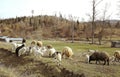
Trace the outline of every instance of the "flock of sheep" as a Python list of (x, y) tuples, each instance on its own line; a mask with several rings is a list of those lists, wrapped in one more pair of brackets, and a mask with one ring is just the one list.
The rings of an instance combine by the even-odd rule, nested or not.
[(16, 54), (17, 57), (20, 57), (21, 55), (28, 54), (33, 55), (33, 56), (38, 58), (42, 57), (47, 56), (51, 58), (54, 58), (55, 62), (57, 62), (59, 66), (61, 63), (62, 57), (67, 58), (71, 58), (73, 54), (73, 52), (71, 48), (67, 46), (63, 48), (62, 52), (56, 51), (56, 49), (51, 45), (43, 46), (43, 45), (42, 41), (37, 41), (33, 40), (30, 45), (31, 46), (26, 46), (26, 41), (27, 40), (23, 39), (22, 44), (18, 44), (14, 42), (11, 42), (12, 46), (12, 52)]
[[(14, 42), (11, 42), (12, 46), (12, 52), (16, 54), (16, 56), (20, 57), (20, 56), (24, 54), (28, 54), (32, 55), (36, 57), (41, 57), (48, 56), (52, 58), (54, 58), (58, 65), (60, 65), (62, 60), (62, 58), (68, 58), (73, 60), (75, 59), (72, 59), (72, 57), (74, 54), (71, 48), (67, 46), (63, 48), (62, 52), (56, 51), (56, 49), (51, 45), (43, 46), (43, 45), (42, 41), (37, 41), (33, 40), (30, 45), (31, 46), (26, 46), (26, 41), (27, 40), (23, 39), (22, 44), (18, 44)], [(100, 63), (102, 61), (104, 62), (103, 65), (107, 64), (108, 66), (110, 61), (115, 62), (120, 61), (120, 51), (115, 51), (113, 56), (111, 58), (107, 52), (102, 52), (95, 50), (88, 50), (88, 51), (87, 53), (83, 53), (82, 56), (86, 57), (87, 62), (90, 63), (92, 62), (90, 61), (96, 61), (96, 65), (98, 61)]]
[(120, 51), (116, 50), (116, 52), (115, 50), (113, 56), (110, 56), (107, 52), (103, 51), (93, 50), (88, 50), (88, 53), (84, 53), (81, 55), (86, 57), (86, 61), (87, 63), (91, 63), (91, 61), (96, 61), (96, 65), (99, 61), (99, 65), (102, 60), (104, 62), (103, 65), (107, 64), (108, 66), (110, 62), (116, 63), (114, 62), (120, 62)]

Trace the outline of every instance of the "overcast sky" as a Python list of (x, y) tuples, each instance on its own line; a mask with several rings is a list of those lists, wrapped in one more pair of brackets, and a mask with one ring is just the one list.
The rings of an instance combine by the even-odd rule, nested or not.
[[(0, 18), (9, 18), (19, 16), (17, 17), (22, 16), (31, 16), (32, 14), (31, 15), (31, 10), (34, 10), (34, 15), (42, 15), (40, 14), (45, 15), (45, 14), (50, 15), (54, 15), (57, 14), (58, 16), (60, 12), (63, 16), (68, 18), (71, 14), (74, 18), (81, 20), (89, 20), (89, 16), (86, 16), (91, 13), (92, 9), (92, 0), (0, 0)], [(120, 3), (117, 1), (120, 1), (120, 0), (103, 0), (97, 7), (97, 12), (100, 19), (100, 16), (102, 16), (103, 11), (105, 7), (106, 2), (107, 4), (107, 15), (111, 15), (112, 16), (108, 19), (119, 19), (118, 12), (118, 8), (119, 10), (118, 6)], [(98, 0), (96, 1), (101, 1), (99, 0)]]

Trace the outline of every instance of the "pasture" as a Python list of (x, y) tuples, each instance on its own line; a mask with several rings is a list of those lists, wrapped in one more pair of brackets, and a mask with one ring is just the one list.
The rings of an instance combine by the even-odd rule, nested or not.
[[(53, 59), (45, 57), (38, 59), (33, 59), (33, 57), (25, 55), (25, 56), (18, 57), (17, 58), (15, 54), (11, 53), (11, 47), (9, 43), (0, 42), (0, 76), (5, 76), (16, 77), (63, 77), (65, 76), (60, 73), (62, 71), (61, 68), (66, 68), (68, 70), (73, 72), (77, 74), (81, 74), (84, 73), (85, 77), (119, 77), (120, 75), (120, 63), (115, 63), (114, 65), (111, 61), (110, 64), (110, 65), (95, 64), (95, 62), (92, 62), (92, 64), (89, 64), (85, 62), (84, 57), (81, 56), (82, 53), (87, 52), (88, 49), (98, 50), (101, 51), (105, 51), (109, 53), (112, 57), (114, 51), (116, 50), (120, 50), (120, 48), (111, 48), (109, 42), (104, 43), (106, 44), (100, 45), (96, 45), (88, 44), (84, 42), (77, 42), (73, 43), (64, 41), (54, 41), (43, 40), (43, 45), (47, 45), (49, 44), (53, 45), (54, 48), (59, 51), (63, 51), (62, 50), (64, 46), (68, 46), (71, 47), (74, 53), (73, 60), (67, 59), (62, 59), (61, 66), (57, 66), (56, 63), (53, 62)], [(29, 45), (31, 41), (32, 40), (27, 40), (27, 45)]]

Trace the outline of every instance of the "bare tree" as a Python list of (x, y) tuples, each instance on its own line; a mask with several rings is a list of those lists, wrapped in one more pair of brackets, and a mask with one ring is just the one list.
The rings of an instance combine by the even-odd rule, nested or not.
[(101, 29), (98, 34), (98, 40), (100, 46), (101, 44), (104, 32), (104, 26), (107, 24), (105, 23), (107, 11), (108, 4), (106, 4), (104, 10), (103, 9), (103, 14), (101, 22)]
[(74, 19), (72, 15), (69, 15), (69, 18), (71, 22), (71, 33), (72, 43), (74, 43), (74, 28), (75, 24), (73, 20)]
[[(100, 23), (101, 29), (98, 34), (98, 39), (99, 45), (101, 45), (102, 39), (105, 33), (105, 25), (109, 25), (109, 26), (111, 30), (112, 33), (113, 29), (112, 31), (111, 26), (110, 21), (105, 22), (107, 21), (105, 20), (110, 18), (112, 14), (107, 14), (108, 10), (108, 7), (109, 9), (107, 2), (105, 5), (105, 9), (104, 7), (103, 12), (101, 20), (101, 25)], [(110, 24), (107, 24), (108, 23)]]
[(97, 12), (96, 8), (98, 4), (102, 1), (104, 0), (96, 1), (98, 0), (92, 0), (92, 44), (94, 44), (94, 32), (96, 23), (95, 25), (95, 23)]

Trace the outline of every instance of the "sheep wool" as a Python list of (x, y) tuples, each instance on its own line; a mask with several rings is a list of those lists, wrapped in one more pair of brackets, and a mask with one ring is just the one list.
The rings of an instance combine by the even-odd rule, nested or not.
[(120, 59), (120, 51), (116, 50), (114, 53), (115, 61), (119, 61)]
[(69, 57), (68, 58), (72, 57), (73, 53), (74, 54), (71, 48), (66, 46), (66, 47), (63, 48), (62, 53), (62, 58), (65, 54), (65, 57)]
[(42, 47), (43, 44), (42, 41), (37, 41), (37, 46)]

